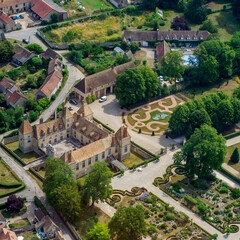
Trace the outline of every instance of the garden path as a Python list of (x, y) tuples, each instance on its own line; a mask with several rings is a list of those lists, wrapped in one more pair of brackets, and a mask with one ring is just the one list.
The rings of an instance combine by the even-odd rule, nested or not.
[[(146, 124), (145, 122), (151, 120), (151, 113), (156, 111), (157, 110), (162, 113), (172, 113), (172, 109), (178, 105), (180, 105), (184, 103), (184, 101), (176, 96), (175, 95), (171, 95), (162, 99), (152, 102), (142, 106), (140, 109), (144, 111), (145, 117), (141, 118), (140, 114), (136, 113), (131, 115), (131, 118), (135, 121), (136, 121), (133, 125), (129, 123), (128, 119), (128, 115), (139, 109), (139, 107), (135, 108), (130, 111), (125, 112), (125, 117), (124, 115), (125, 123), (131, 130), (138, 132), (138, 128), (146, 127), (150, 132), (142, 131), (143, 134), (151, 134), (152, 131), (155, 131), (155, 135), (161, 135), (165, 132), (163, 131), (156, 133), (156, 131), (160, 131), (161, 130), (161, 126), (165, 126), (169, 124), (167, 122), (151, 121)], [(171, 105), (166, 105), (165, 100), (171, 101)], [(158, 106), (153, 108), (151, 107), (155, 104), (159, 105)], [(180, 102), (181, 103), (177, 103), (177, 98)]]

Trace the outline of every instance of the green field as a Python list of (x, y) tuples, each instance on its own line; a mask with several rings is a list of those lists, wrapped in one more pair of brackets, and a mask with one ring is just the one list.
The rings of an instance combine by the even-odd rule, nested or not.
[(105, 0), (80, 0), (80, 1), (84, 7), (85, 7), (87, 12), (92, 12), (98, 10), (103, 10), (107, 8), (113, 8), (111, 9), (115, 8), (109, 3)]
[(122, 162), (125, 166), (129, 168), (133, 166), (135, 164), (137, 165), (144, 162), (144, 158), (143, 158), (135, 153), (132, 153), (131, 151), (130, 156), (129, 158), (122, 161)]

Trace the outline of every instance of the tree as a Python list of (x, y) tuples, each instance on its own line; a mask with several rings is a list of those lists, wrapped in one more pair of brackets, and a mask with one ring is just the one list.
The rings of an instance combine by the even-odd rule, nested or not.
[(200, 27), (199, 30), (205, 30), (209, 32), (210, 33), (218, 33), (218, 29), (216, 25), (214, 25), (211, 19), (207, 19), (209, 20), (204, 21)]
[(86, 240), (110, 240), (110, 237), (109, 230), (106, 224), (98, 223), (87, 233), (87, 237)]
[(145, 81), (145, 89), (146, 87), (145, 94), (145, 98), (149, 100), (153, 97), (156, 96), (158, 87), (159, 87), (159, 80), (157, 75), (151, 68), (147, 66), (142, 65), (138, 67), (141, 73), (143, 78)]
[(6, 209), (10, 212), (19, 212), (23, 207), (24, 202), (19, 196), (17, 199), (16, 195), (10, 195), (7, 200), (6, 205), (5, 203)]
[(130, 45), (130, 49), (133, 54), (134, 54), (139, 50), (140, 50), (138, 43), (134, 42), (133, 41)]
[(38, 116), (38, 112), (32, 111), (31, 110), (28, 118), (28, 119), (30, 122), (31, 123), (37, 120)]
[(74, 178), (73, 173), (70, 167), (59, 158), (55, 158), (53, 159), (49, 157), (48, 157), (45, 162), (45, 168), (46, 172), (45, 175), (45, 179), (43, 183), (43, 190), (46, 194), (48, 200), (51, 202), (53, 199), (51, 194), (55, 188), (62, 185), (71, 186), (74, 182)]
[(233, 74), (236, 75), (240, 75), (240, 32), (237, 32), (232, 38), (230, 42), (229, 43), (230, 46), (234, 49), (235, 53), (235, 57), (233, 61)]
[(41, 59), (37, 57), (33, 57), (30, 62), (31, 65), (37, 68), (40, 68), (38, 67), (42, 66), (43, 62), (42, 59)]
[(239, 162), (239, 151), (237, 147), (236, 147), (233, 152), (230, 159), (232, 163), (236, 163), (235, 164)]
[(231, 101), (230, 99), (234, 112), (234, 123), (238, 123), (240, 120), (240, 100), (234, 97), (232, 99), (231, 97)]
[(183, 134), (186, 132), (187, 128), (187, 124), (189, 120), (190, 114), (190, 112), (188, 108), (185, 104), (178, 106), (176, 110), (175, 110), (171, 116), (170, 120), (169, 121), (169, 127), (173, 132), (174, 134), (179, 135)]
[(0, 96), (0, 106), (2, 106), (2, 107), (6, 105), (6, 102), (4, 94), (1, 93)]
[(224, 161), (226, 152), (225, 139), (222, 135), (217, 135), (217, 130), (203, 123), (199, 129), (197, 128), (191, 136), (189, 140), (187, 140), (182, 149), (181, 154), (181, 158), (184, 162), (184, 168), (186, 176), (192, 179), (196, 176), (200, 178), (205, 178), (210, 176), (213, 170), (219, 169)]
[(70, 52), (69, 55), (69, 59), (75, 63), (79, 65), (81, 65), (81, 61), (83, 57), (83, 55), (82, 51), (78, 51), (74, 50)]
[(110, 196), (112, 192), (111, 179), (113, 175), (109, 169), (106, 162), (97, 162), (91, 167), (91, 171), (87, 176), (83, 187), (84, 189), (84, 194), (87, 201), (91, 200), (92, 202), (92, 206), (93, 206), (95, 202), (104, 201)]
[(176, 80), (182, 78), (182, 74), (184, 73), (185, 68), (186, 67), (182, 66), (182, 53), (178, 51), (168, 51), (163, 57), (161, 61), (162, 61), (161, 67), (161, 71), (163, 74), (164, 75), (170, 78), (173, 78), (175, 81), (176, 83)]
[(201, 110), (196, 110), (193, 112), (191, 114), (189, 118), (188, 127), (186, 134), (186, 137), (189, 138), (193, 133), (196, 128), (198, 128), (203, 124), (211, 125), (211, 119), (205, 109), (199, 109)]
[(156, 10), (155, 9), (158, 3), (158, 0), (153, 0), (149, 1), (147, 0), (143, 0), (144, 9), (152, 10)]
[(203, 0), (189, 0), (186, 6), (186, 8), (184, 13), (186, 18), (193, 23), (198, 24), (199, 24), (207, 19), (207, 10), (205, 6), (204, 7), (205, 1)]
[(171, 22), (171, 28), (174, 30), (191, 30), (191, 29), (188, 24), (188, 21), (185, 19), (180, 17), (176, 17), (173, 20), (172, 24)]
[(236, 88), (235, 88), (233, 93), (233, 97), (237, 97), (235, 98), (240, 99), (240, 87)]
[(240, 19), (240, 4), (239, 0), (233, 0), (232, 5), (232, 9), (233, 13), (239, 21)]
[(125, 106), (137, 103), (145, 98), (145, 90), (146, 92), (145, 82), (140, 70), (137, 68), (128, 68), (130, 69), (126, 69), (123, 73), (118, 75), (117, 78), (115, 92), (117, 100), (118, 99), (121, 106)]
[(143, 211), (137, 208), (131, 207), (127, 207), (129, 208), (123, 207), (125, 208), (118, 208), (118, 209), (112, 218), (109, 224), (109, 226), (111, 237), (117, 240), (140, 240), (146, 233), (146, 229), (147, 225), (144, 219), (144, 215)]
[[(223, 129), (224, 129), (230, 126), (234, 123), (234, 110), (232, 105), (230, 101), (228, 100), (222, 100), (217, 106), (216, 110), (216, 114), (217, 114), (220, 125), (222, 128)], [(219, 130), (221, 130), (220, 128)]]
[(14, 53), (14, 48), (13, 46), (9, 41), (5, 40), (6, 41), (1, 41), (0, 44), (0, 63), (6, 62), (10, 62)]
[(35, 43), (31, 43), (33, 44), (28, 44), (25, 48), (29, 50), (30, 51), (34, 52), (36, 54), (40, 54), (44, 52), (44, 51), (41, 46)]
[(59, 14), (55, 12), (51, 15), (50, 19), (51, 17), (51, 23), (57, 23), (59, 20)]
[(67, 220), (72, 223), (76, 222), (80, 217), (81, 215), (81, 208), (80, 206), (81, 202), (81, 198), (78, 192), (78, 189), (76, 185), (61, 185), (57, 187), (56, 187), (51, 194), (52, 202), (52, 203), (57, 210), (60, 211)]

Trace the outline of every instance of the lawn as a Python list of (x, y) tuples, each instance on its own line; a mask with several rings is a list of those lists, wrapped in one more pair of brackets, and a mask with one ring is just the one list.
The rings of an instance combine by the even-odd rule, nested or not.
[(37, 172), (43, 177), (45, 177), (45, 172), (46, 174), (45, 168), (43, 171), (43, 169)]
[(26, 232), (16, 235), (19, 237), (20, 236), (24, 237), (24, 240), (34, 240), (38, 239), (37, 235), (31, 231), (27, 232)]
[(18, 141), (5, 145), (16, 154), (26, 163), (27, 163), (38, 158), (39, 157), (41, 157), (38, 154), (34, 152), (24, 153), (19, 149), (19, 142)]
[(22, 41), (9, 38), (6, 39), (15, 46), (17, 44), (22, 45), (24, 47), (28, 44), (23, 43)]
[[(215, 85), (205, 87), (196, 87), (195, 98), (200, 98), (207, 95), (211, 94), (216, 93), (219, 91), (223, 91), (224, 92), (230, 97), (231, 97), (234, 90), (234, 89), (238, 87), (239, 85), (236, 81), (232, 79), (233, 80), (229, 80), (227, 85), (227, 81), (223, 81), (220, 85), (220, 88), (217, 84)], [(190, 99), (194, 99), (194, 93), (193, 95), (194, 88), (189, 88), (185, 90), (181, 93), (181, 94), (188, 98), (190, 101)]]
[(239, 152), (240, 150), (240, 143), (237, 143), (237, 144), (227, 147), (227, 153), (225, 158), (225, 162), (229, 165), (236, 170), (240, 172), (240, 162), (236, 164), (235, 164), (230, 161), (230, 158), (235, 148), (238, 148)]
[(2, 161), (4, 160), (0, 160), (0, 182), (7, 183), (16, 183), (18, 182), (18, 178), (17, 180), (16, 178), (4, 164)]
[(24, 227), (30, 225), (30, 223), (27, 218), (19, 220), (18, 220), (10, 224), (9, 223), (10, 228), (15, 228)]
[(85, 9), (87, 13), (88, 14), (92, 14), (94, 11), (99, 10), (103, 10), (107, 8), (108, 9), (114, 9), (114, 8), (110, 3), (105, 0), (81, 0), (82, 5), (87, 9)]
[(139, 155), (135, 153), (131, 152), (130, 154), (130, 158), (123, 160), (122, 163), (128, 168), (132, 167), (133, 165), (137, 165), (143, 162), (144, 162), (144, 158)]
[(82, 216), (82, 217), (78, 222), (74, 223), (74, 225), (79, 233), (81, 237), (83, 237), (85, 240), (86, 234), (97, 222), (105, 223), (107, 223), (110, 221), (110, 217), (106, 215), (103, 211), (98, 208), (94, 206), (93, 207), (89, 207), (84, 209)]

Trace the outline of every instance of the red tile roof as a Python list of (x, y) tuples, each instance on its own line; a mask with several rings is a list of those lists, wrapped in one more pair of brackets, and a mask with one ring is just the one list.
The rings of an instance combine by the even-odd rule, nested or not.
[(0, 81), (0, 85), (1, 85), (6, 88), (8, 88), (8, 86), (15, 85), (15, 82), (12, 80), (6, 77), (5, 77)]
[(57, 86), (62, 79), (62, 75), (58, 71), (54, 71), (52, 74), (48, 75), (44, 82), (40, 88), (35, 95), (39, 92), (41, 91), (42, 92), (47, 96), (49, 97), (53, 91), (54, 91)]
[(25, 98), (26, 99), (22, 94), (16, 91), (14, 91), (11, 95), (7, 101), (13, 103), (11, 104), (16, 104), (19, 99), (21, 98)]
[(42, 18), (44, 18), (53, 10), (54, 10), (53, 8), (44, 1), (40, 0), (38, 0), (32, 8), (31, 10), (36, 13), (36, 14)]
[(12, 19), (4, 13), (2, 12), (0, 12), (0, 20), (1, 20), (6, 24), (10, 23), (10, 22)]
[(164, 55), (169, 51), (170, 51), (170, 48), (165, 40), (163, 42), (158, 45), (157, 45), (156, 49), (156, 53), (158, 61), (158, 64), (161, 65), (161, 60)]

